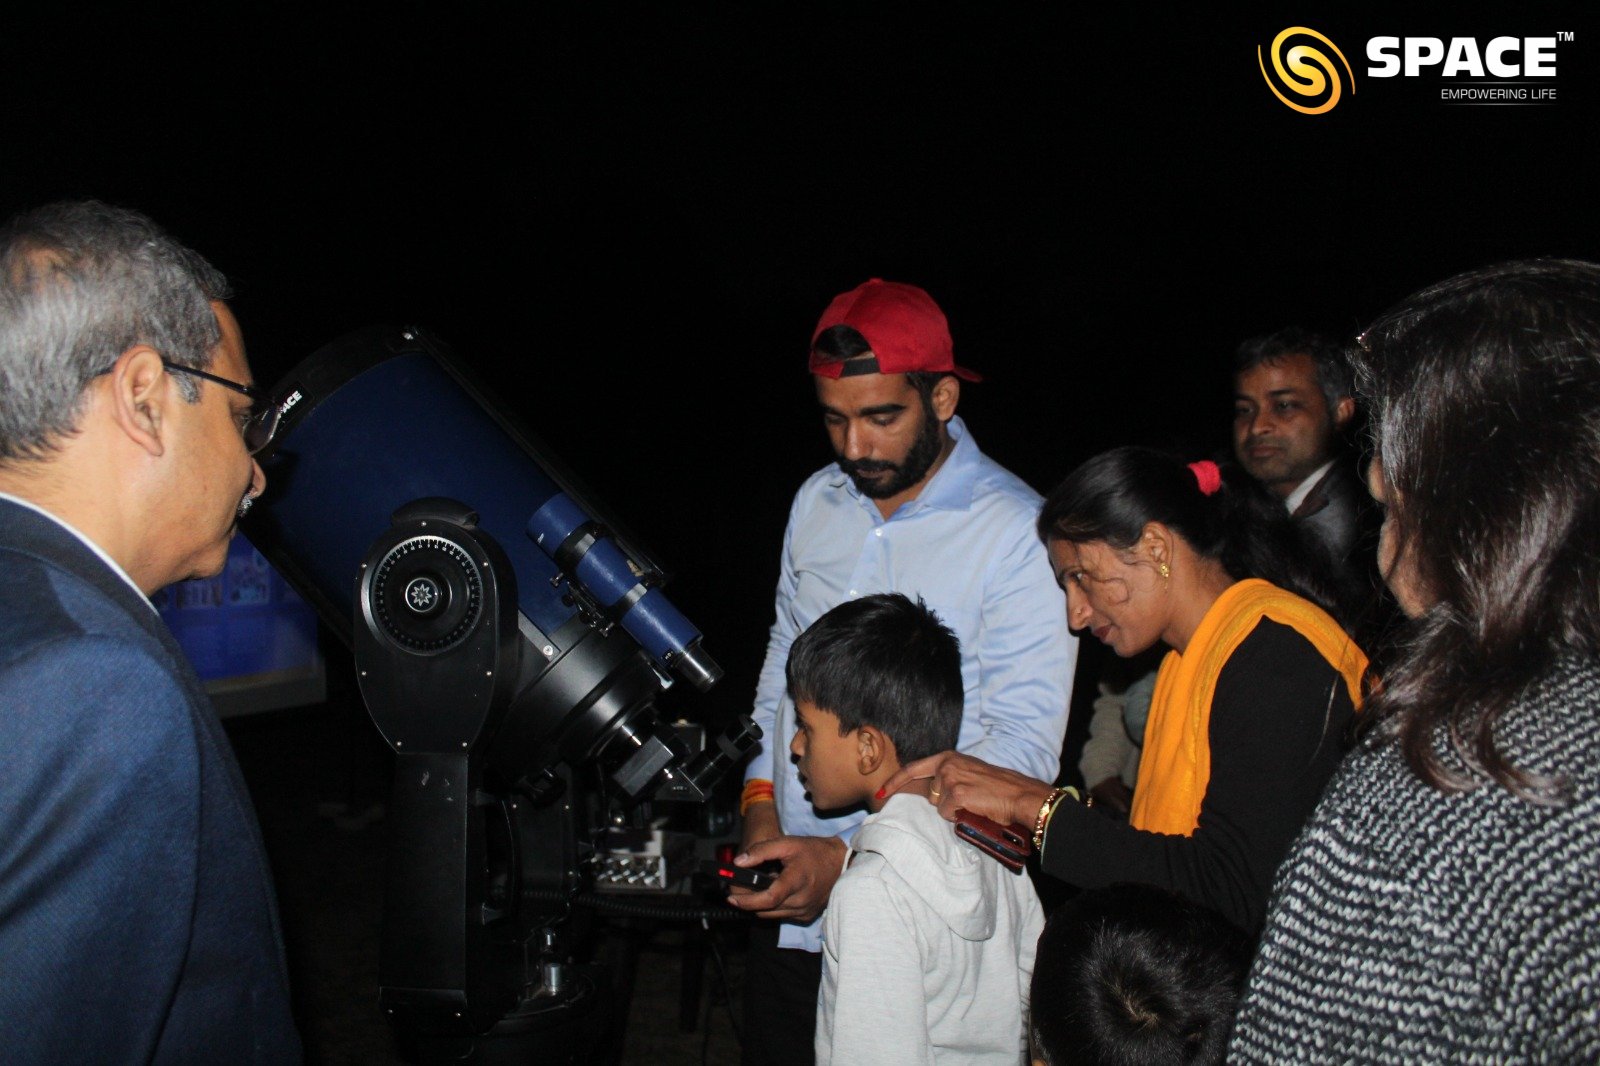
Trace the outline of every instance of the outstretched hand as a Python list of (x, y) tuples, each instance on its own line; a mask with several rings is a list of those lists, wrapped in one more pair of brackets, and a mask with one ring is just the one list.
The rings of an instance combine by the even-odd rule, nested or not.
[(736, 886), (729, 888), (728, 903), (734, 907), (755, 913), (758, 917), (808, 923), (821, 913), (843, 868), (847, 847), (838, 837), (812, 837), (783, 835), (752, 844), (733, 861), (740, 867), (753, 867), (772, 860), (782, 862), (782, 872), (771, 886), (759, 891)]
[(904, 765), (884, 786), (885, 793), (892, 795), (919, 780), (930, 780), (929, 797), (945, 820), (954, 821), (956, 812), (962, 809), (987, 817), (1003, 825), (1013, 823), (1031, 827), (1041, 807), (1053, 791), (1053, 786), (1012, 770), (995, 766), (968, 755), (948, 751)]

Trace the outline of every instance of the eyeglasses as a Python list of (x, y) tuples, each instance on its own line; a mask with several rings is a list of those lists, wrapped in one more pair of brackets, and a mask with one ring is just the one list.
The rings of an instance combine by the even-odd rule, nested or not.
[(279, 424), (280, 411), (277, 405), (272, 403), (255, 387), (238, 383), (211, 373), (172, 362), (163, 357), (162, 364), (169, 371), (190, 375), (215, 383), (247, 397), (253, 402), (248, 419), (241, 430), (247, 449), (252, 456), (257, 454), (272, 442)]
[[(255, 387), (241, 384), (205, 371), (175, 363), (163, 358), (162, 365), (169, 371), (191, 375), (220, 385), (247, 397), (252, 401), (249, 417), (240, 430), (248, 451), (253, 457), (268, 446), (274, 438), (279, 424), (281, 413), (277, 405), (272, 403)], [(92, 377), (100, 377), (112, 372), (114, 365), (97, 372)]]

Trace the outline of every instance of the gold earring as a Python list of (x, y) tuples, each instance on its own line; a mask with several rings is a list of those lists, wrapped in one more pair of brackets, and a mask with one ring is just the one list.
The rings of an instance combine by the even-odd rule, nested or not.
[(1171, 574), (1170, 567), (1164, 562), (1159, 562), (1157, 568), (1159, 573), (1163, 580), (1170, 579)]

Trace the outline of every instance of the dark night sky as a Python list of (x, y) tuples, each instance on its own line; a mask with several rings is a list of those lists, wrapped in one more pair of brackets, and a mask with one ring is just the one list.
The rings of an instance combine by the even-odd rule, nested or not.
[[(1538, 253), (1600, 258), (1591, 164), (1600, 108), (1600, 21), (1569, 6), (1504, 5), (1477, 15), (1309, 5), (1221, 18), (1185, 6), (1087, 15), (1076, 5), (540, 5), (408, 3), (386, 4), (381, 15), (240, 13), (218, 4), (189, 15), (73, 12), (25, 25), (0, 19), (5, 211), (63, 196), (91, 195), (146, 210), (232, 275), (257, 377), (268, 383), (326, 341), (374, 321), (418, 322), (449, 340), (675, 572), (670, 589), (731, 672), (718, 697), (746, 701), (762, 646), (787, 499), (804, 475), (828, 459), (801, 361), (811, 325), (830, 296), (874, 275), (926, 286), (949, 312), (959, 359), (990, 379), (964, 392), (962, 411), (985, 448), (1043, 490), (1101, 447), (1139, 441), (1207, 452), (1225, 441), (1228, 355), (1241, 337), (1296, 322), (1347, 336), (1410, 290), (1469, 266)], [(1368, 78), (1363, 45), (1369, 36), (1550, 36), (1561, 30), (1555, 107), (1451, 107), (1438, 101), (1441, 78)], [(1356, 92), (1324, 116), (1299, 116), (1273, 98), (1258, 71), (1255, 50), (1295, 23), (1334, 39), (1355, 69)]]

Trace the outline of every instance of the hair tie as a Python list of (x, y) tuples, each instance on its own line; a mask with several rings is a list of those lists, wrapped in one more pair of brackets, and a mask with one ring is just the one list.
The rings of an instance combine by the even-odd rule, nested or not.
[(1222, 485), (1222, 477), (1220, 469), (1214, 461), (1208, 460), (1203, 460), (1187, 464), (1194, 476), (1203, 495), (1209, 496), (1215, 493)]

